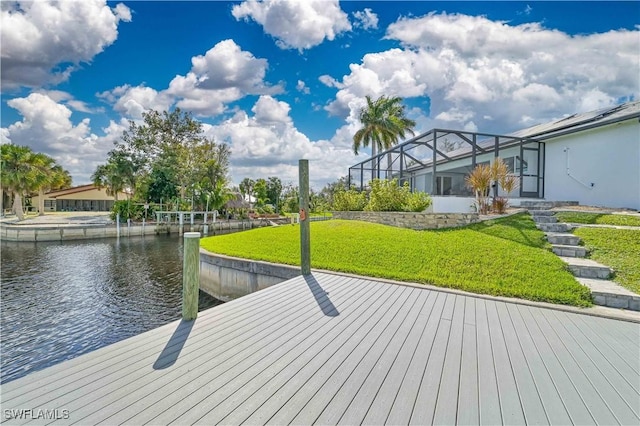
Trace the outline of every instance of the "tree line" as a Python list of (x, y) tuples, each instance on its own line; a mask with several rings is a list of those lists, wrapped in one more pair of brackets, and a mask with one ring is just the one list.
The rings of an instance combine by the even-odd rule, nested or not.
[(234, 196), (229, 187), (229, 161), (231, 153), (229, 146), (223, 143), (217, 143), (211, 138), (205, 137), (202, 123), (194, 119), (191, 114), (177, 108), (171, 112), (150, 111), (143, 114), (142, 124), (130, 121), (129, 127), (108, 154), (106, 163), (98, 166), (92, 176), (92, 181), (96, 186), (105, 188), (118, 202), (118, 193), (127, 190), (131, 193), (133, 201), (141, 203), (164, 203), (169, 209), (189, 210), (219, 209)]
[[(130, 120), (129, 127), (107, 155), (107, 161), (97, 167), (91, 177), (96, 187), (103, 187), (118, 202), (118, 194), (125, 191), (133, 196), (131, 201), (140, 204), (155, 203), (164, 204), (168, 209), (187, 210), (220, 210), (238, 194), (254, 208), (262, 212), (296, 212), (298, 208), (298, 187), (291, 183), (283, 184), (280, 178), (274, 176), (258, 179), (244, 178), (237, 188), (232, 188), (229, 176), (230, 147), (205, 136), (202, 124), (189, 113), (177, 108), (171, 112), (151, 111), (144, 113), (141, 124)], [(44, 154), (35, 153), (30, 148), (7, 144), (2, 146), (2, 189), (11, 195), (16, 214), (22, 219), (22, 198), (37, 191), (42, 195), (47, 191), (69, 187), (72, 181), (69, 173)], [(382, 96), (375, 100), (368, 96), (359, 116), (362, 127), (353, 136), (353, 151), (357, 154), (360, 148), (371, 146), (373, 154), (390, 148), (408, 133), (413, 134), (414, 121), (406, 118), (402, 98)], [(320, 191), (311, 190), (310, 200), (313, 210), (324, 211), (332, 209), (334, 193), (349, 189), (345, 177), (327, 185)], [(39, 206), (39, 211), (43, 214), (44, 206)], [(41, 195), (40, 204), (45, 203)]]

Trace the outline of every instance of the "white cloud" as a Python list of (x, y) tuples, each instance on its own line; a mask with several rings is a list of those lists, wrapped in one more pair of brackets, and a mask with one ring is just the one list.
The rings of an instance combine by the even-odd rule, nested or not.
[(74, 184), (86, 183), (90, 181), (90, 177), (98, 164), (103, 163), (107, 152), (113, 148), (113, 141), (120, 137), (126, 126), (126, 122), (117, 123), (112, 121), (104, 131), (105, 135), (100, 137), (90, 132), (90, 119), (83, 119), (75, 125), (71, 120), (72, 112), (68, 107), (41, 93), (32, 93), (24, 98), (16, 98), (9, 100), (6, 104), (19, 112), (23, 119), (2, 129), (2, 137), (3, 143), (11, 141), (13, 144), (30, 146), (34, 151), (45, 153), (53, 157), (61, 165), (70, 172), (74, 180)]
[[(320, 80), (326, 85), (340, 88), (335, 99), (325, 107), (330, 113), (350, 120), (361, 106), (364, 96), (396, 95), (406, 98), (430, 97), (430, 119), (423, 123), (433, 126), (457, 127), (498, 133), (516, 130), (521, 127), (558, 118), (568, 113), (581, 112), (613, 104), (617, 99), (640, 96), (640, 79), (636, 71), (640, 68), (640, 31), (617, 30), (599, 34), (571, 36), (557, 30), (547, 29), (536, 23), (513, 26), (478, 16), (433, 13), (420, 17), (402, 18), (388, 27), (386, 38), (399, 41), (403, 47), (365, 55), (360, 64), (350, 64), (350, 72), (335, 84), (328, 75)], [(417, 127), (422, 132), (429, 128)]]
[(244, 51), (232, 40), (225, 40), (218, 43), (206, 53), (192, 58), (192, 70), (185, 76), (177, 76), (170, 82), (169, 87), (164, 94), (178, 99), (176, 106), (191, 111), (198, 115), (214, 116), (224, 112), (226, 104), (237, 100), (248, 94), (274, 94), (282, 92), (282, 87), (267, 85), (264, 80), (268, 64), (266, 59), (256, 58), (250, 52)]
[(115, 41), (118, 35), (118, 24), (122, 21), (127, 22), (131, 20), (131, 12), (125, 5), (119, 4), (112, 10), (104, 0), (68, 1), (32, 1), (2, 2), (1, 18), (2, 24), (1, 34), (2, 42), (2, 88), (13, 88), (21, 86), (37, 87), (49, 83), (58, 83), (66, 80), (78, 64), (89, 61)]
[(215, 116), (224, 112), (227, 104), (238, 100), (247, 95), (276, 94), (282, 92), (283, 88), (279, 85), (272, 86), (264, 81), (268, 64), (266, 59), (257, 58), (248, 51), (244, 51), (232, 40), (225, 40), (216, 44), (203, 55), (194, 56), (191, 60), (192, 68), (186, 75), (176, 75), (169, 83), (168, 88), (159, 90), (143, 85), (135, 86), (123, 85), (96, 95), (113, 105), (114, 110), (132, 119), (142, 119), (142, 113), (151, 110), (166, 110), (173, 106), (177, 106), (198, 116)]
[(123, 85), (109, 91), (97, 94), (98, 97), (114, 103), (113, 109), (126, 117), (136, 120), (142, 119), (142, 113), (151, 110), (168, 110), (174, 100), (164, 92), (159, 92), (152, 88), (141, 85), (133, 87), (129, 85)]
[(344, 86), (332, 77), (328, 75), (322, 75), (318, 78), (321, 83), (328, 87), (342, 88)]
[(338, 146), (332, 141), (312, 141), (295, 127), (289, 115), (290, 107), (286, 102), (276, 100), (270, 96), (266, 95), (260, 97), (252, 109), (252, 116), (241, 110), (231, 118), (218, 125), (205, 125), (206, 134), (220, 142), (228, 143), (232, 149), (231, 164), (231, 173), (236, 184), (245, 177), (256, 178), (265, 178), (269, 176), (279, 176), (284, 182), (289, 181), (297, 182), (298, 178), (297, 172), (298, 159), (310, 159), (310, 177), (312, 185), (319, 189), (327, 182), (338, 178), (346, 174), (348, 166), (356, 161), (349, 146)]
[(528, 4), (527, 4), (524, 10), (520, 12), (518, 12), (516, 13), (520, 15), (522, 14), (526, 15), (530, 15), (533, 10), (533, 8)]
[(330, 41), (343, 32), (350, 31), (351, 27), (348, 17), (341, 9), (337, 0), (278, 0), (266, 1), (248, 0), (233, 7), (232, 14), (237, 19), (253, 20), (262, 26), (265, 32), (275, 38), (278, 46), (283, 49), (296, 49), (300, 50), (309, 49), (322, 43), (325, 39)]
[(369, 8), (365, 8), (363, 11), (359, 11), (353, 12), (353, 15), (356, 20), (354, 26), (358, 28), (362, 28), (366, 30), (371, 29), (377, 29), (379, 20), (376, 14)]
[(40, 89), (33, 92), (35, 93), (39, 93), (48, 97), (55, 101), (55, 102), (64, 104), (76, 111), (88, 113), (92, 113), (95, 111), (90, 107), (85, 102), (77, 100), (73, 97), (73, 95), (67, 92), (58, 90), (49, 90)]
[(306, 86), (305, 82), (301, 80), (298, 80), (297, 82), (296, 89), (301, 92), (305, 94), (309, 94), (310, 93), (310, 89)]

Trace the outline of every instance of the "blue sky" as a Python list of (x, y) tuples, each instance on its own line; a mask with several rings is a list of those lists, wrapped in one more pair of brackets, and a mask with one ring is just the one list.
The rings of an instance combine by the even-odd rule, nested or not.
[(416, 132), (442, 127), (505, 133), (571, 114), (638, 98), (640, 90), (640, 2), (451, 2), (331, 1), (159, 2), (155, 1), (89, 2), (70, 1), (2, 2), (2, 141), (26, 145), (51, 155), (73, 174), (75, 184), (84, 184), (131, 120), (140, 120), (143, 110), (182, 107), (204, 122), (207, 135), (232, 147), (232, 180), (275, 176), (295, 183), (297, 158), (310, 158), (312, 184), (317, 188), (346, 174), (348, 166), (363, 159), (366, 151), (356, 158), (350, 151), (350, 138), (358, 126), (357, 115), (365, 96), (396, 95), (404, 97), (409, 116), (417, 121)]

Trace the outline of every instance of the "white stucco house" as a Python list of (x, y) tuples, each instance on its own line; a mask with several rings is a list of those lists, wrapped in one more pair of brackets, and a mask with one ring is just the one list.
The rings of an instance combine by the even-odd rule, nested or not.
[(349, 171), (349, 182), (362, 190), (372, 177), (385, 178), (397, 177), (401, 182), (408, 181), (413, 189), (430, 193), (434, 201), (434, 211), (465, 212), (472, 208), (473, 200), (471, 192), (465, 185), (464, 178), (477, 164), (490, 163), (500, 156), (507, 163), (512, 173), (519, 177), (519, 188), (508, 195), (513, 206), (524, 200), (576, 201), (583, 205), (633, 209), (640, 210), (640, 100), (586, 113), (572, 115), (557, 121), (538, 125), (509, 134), (503, 135), (445, 129), (432, 129), (351, 167)]

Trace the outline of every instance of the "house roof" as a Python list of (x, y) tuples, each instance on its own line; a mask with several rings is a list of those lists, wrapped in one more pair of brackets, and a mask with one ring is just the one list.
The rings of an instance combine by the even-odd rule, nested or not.
[(84, 192), (96, 189), (98, 188), (92, 184), (83, 185), (64, 189), (59, 190), (51, 191), (45, 194), (46, 197), (51, 198), (56, 198), (56, 197), (75, 193)]
[(227, 209), (234, 208), (239, 209), (244, 208), (248, 208), (249, 204), (245, 199), (242, 194), (238, 193), (240, 192), (236, 192), (233, 194), (233, 198), (226, 203), (225, 206)]
[[(46, 198), (56, 198), (62, 196), (97, 190), (102, 189), (92, 184), (85, 184), (87, 185), (82, 185), (64, 189), (52, 191), (44, 194)], [(126, 194), (126, 191), (120, 191), (120, 193)]]
[(553, 122), (540, 124), (512, 133), (511, 136), (534, 138), (541, 140), (579, 131), (585, 130), (635, 118), (640, 116), (640, 101), (634, 101), (621, 104), (613, 107), (609, 107), (579, 114), (574, 114)]

